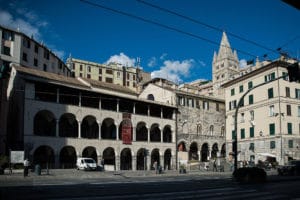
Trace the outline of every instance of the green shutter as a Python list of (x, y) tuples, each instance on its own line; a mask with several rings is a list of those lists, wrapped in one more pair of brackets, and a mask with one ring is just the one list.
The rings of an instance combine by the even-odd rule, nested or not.
[(235, 95), (235, 89), (233, 89), (235, 88), (231, 89), (231, 96)]
[(239, 88), (239, 92), (242, 93), (243, 91), (243, 86), (242, 84)]
[(248, 81), (248, 89), (251, 89), (253, 86), (253, 84), (251, 80), (249, 83)]
[(269, 88), (268, 91), (268, 96), (269, 100), (271, 98), (273, 98), (273, 88)]
[(249, 104), (253, 104), (253, 95), (249, 95)]
[(269, 131), (270, 135), (275, 135), (275, 124), (269, 124)]
[(250, 127), (250, 137), (253, 138), (254, 136), (254, 127)]
[(292, 134), (292, 123), (288, 123), (287, 126), (288, 130), (288, 134)]
[(241, 129), (240, 134), (241, 132), (241, 139), (244, 139), (245, 137), (245, 129)]

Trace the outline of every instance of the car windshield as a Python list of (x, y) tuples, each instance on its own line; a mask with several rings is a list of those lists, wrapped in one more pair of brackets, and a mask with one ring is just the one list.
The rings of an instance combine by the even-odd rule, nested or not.
[(90, 159), (85, 159), (85, 163), (94, 163), (94, 160)]

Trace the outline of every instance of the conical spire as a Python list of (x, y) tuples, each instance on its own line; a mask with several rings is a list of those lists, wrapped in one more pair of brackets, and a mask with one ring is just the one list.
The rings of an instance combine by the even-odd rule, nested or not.
[(213, 58), (213, 62), (215, 62), (217, 58), (217, 54), (215, 50), (214, 53)]
[(221, 58), (228, 57), (232, 57), (233, 55), (233, 53), (230, 46), (227, 36), (225, 32), (223, 32), (223, 33), (220, 46), (218, 54), (218, 57)]

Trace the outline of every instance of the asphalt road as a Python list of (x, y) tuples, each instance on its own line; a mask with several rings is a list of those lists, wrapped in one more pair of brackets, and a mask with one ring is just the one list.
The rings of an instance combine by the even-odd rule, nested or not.
[(157, 177), (151, 178), (147, 177), (122, 179), (122, 181), (113, 181), (105, 182), (95, 179), (91, 179), (87, 182), (70, 182), (62, 180), (58, 182), (43, 184), (39, 183), (27, 186), (18, 186), (0, 187), (0, 199), (51, 199), (59, 200), (60, 199), (121, 199), (153, 199), (157, 200), (162, 199), (208, 199), (212, 200), (235, 199), (244, 199), (242, 200), (253, 199), (257, 200), (264, 199), (293, 199), (300, 198), (300, 189), (299, 191), (300, 179), (269, 182), (262, 184), (240, 184), (231, 180), (230, 178), (218, 177), (219, 176), (205, 178), (196, 176), (185, 176), (183, 177)]

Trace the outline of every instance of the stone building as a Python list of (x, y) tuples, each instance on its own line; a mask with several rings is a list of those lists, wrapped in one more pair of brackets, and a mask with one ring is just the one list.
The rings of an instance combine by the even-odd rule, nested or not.
[(7, 92), (10, 103), (8, 120), (14, 126), (9, 126), (7, 141), (7, 148), (14, 150), (25, 150), (25, 154), (35, 164), (40, 164), (45, 167), (75, 168), (76, 157), (93, 157), (99, 164), (103, 159), (106, 170), (151, 170), (155, 161), (166, 169), (174, 169), (176, 161), (176, 107), (168, 104), (139, 99), (137, 93), (125, 87), (82, 78), (72, 78), (21, 66), (13, 65), (11, 73)]
[(226, 157), (225, 132), (225, 107), (224, 100), (213, 97), (205, 96), (198, 94), (198, 90), (187, 85), (187, 87), (179, 87), (173, 83), (164, 79), (156, 78), (144, 85), (144, 89), (140, 95), (140, 98), (162, 102), (176, 106), (178, 110), (176, 122), (177, 135), (176, 140), (178, 165), (182, 164), (187, 165), (198, 165), (202, 162), (207, 162), (218, 157)]
[(300, 159), (300, 148), (299, 150), (300, 141), (300, 83), (289, 82), (288, 78), (271, 81), (281, 76), (287, 74), (287, 67), (290, 63), (283, 59), (264, 65), (256, 66), (255, 68), (224, 84), (226, 104), (226, 142), (228, 151), (232, 151), (232, 140), (234, 136), (234, 129), (235, 109), (241, 96), (250, 89), (260, 84), (265, 83), (265, 84), (252, 90), (245, 97), (237, 116), (237, 125), (238, 153), (238, 161), (252, 161), (256, 163), (260, 160), (278, 161), (281, 165), (285, 163), (290, 159)]

